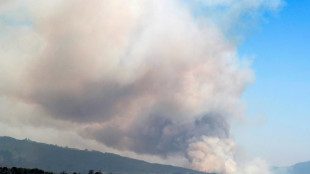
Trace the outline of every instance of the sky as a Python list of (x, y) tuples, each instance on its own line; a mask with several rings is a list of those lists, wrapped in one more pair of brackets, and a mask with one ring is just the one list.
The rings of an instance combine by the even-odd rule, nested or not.
[(308, 128), (309, 118), (309, 40), (309, 1), (253, 0), (196, 0), (146, 1), (140, 0), (124, 1), (120, 0), (106, 1), (41, 1), (5, 1), (0, 1), (0, 67), (3, 72), (0, 76), (0, 117), (1, 135), (79, 148), (112, 152), (153, 162), (163, 162), (210, 172), (219, 172), (227, 174), (270, 174), (267, 166), (273, 165), (285, 166), (310, 159)]
[(309, 124), (310, 120), (310, 49), (310, 13), (308, 8), (310, 7), (310, 1), (305, 0), (301, 1), (288, 0), (277, 14), (265, 16), (262, 23), (244, 40), (238, 48), (239, 54), (246, 56), (252, 57), (252, 65), (255, 75), (255, 80), (247, 89), (243, 95), (243, 98), (247, 104), (248, 121), (255, 125), (245, 128), (236, 126), (235, 131), (235, 136), (238, 142), (246, 147), (249, 153), (255, 156), (260, 156), (274, 164), (280, 166), (291, 165), (297, 162), (308, 161), (310, 154), (310, 138), (309, 134), (310, 130)]

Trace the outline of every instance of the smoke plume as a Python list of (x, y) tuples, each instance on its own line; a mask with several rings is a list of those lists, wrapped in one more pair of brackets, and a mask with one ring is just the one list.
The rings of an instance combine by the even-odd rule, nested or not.
[[(0, 21), (0, 48), (1, 54), (0, 65), (2, 69), (0, 91), (4, 103), (7, 99), (13, 103), (23, 103), (39, 113), (35, 120), (57, 120), (52, 123), (56, 128), (73, 129), (83, 138), (95, 140), (109, 147), (122, 151), (131, 151), (138, 154), (155, 155), (165, 158), (174, 155), (186, 157), (192, 168), (208, 172), (257, 174), (266, 172), (262, 168), (242, 167), (235, 161), (235, 145), (230, 136), (229, 122), (241, 116), (243, 105), (239, 98), (246, 85), (252, 80), (252, 72), (238, 57), (234, 42), (226, 38), (221, 27), (214, 22), (214, 18), (207, 15), (195, 15), (192, 4), (199, 1), (132, 0), (128, 1), (118, 0), (92, 1), (74, 0), (64, 1), (1, 1), (0, 13), (2, 17)], [(232, 10), (226, 12), (236, 18), (249, 9), (259, 9), (263, 7), (275, 8), (279, 2), (254, 0), (248, 1), (201, 1), (206, 7), (223, 6), (233, 6)], [(42, 125), (44, 121), (30, 121), (26, 124)], [(15, 122), (2, 115), (1, 122)], [(26, 9), (22, 14), (15, 9)], [(67, 127), (61, 125), (63, 121)]]

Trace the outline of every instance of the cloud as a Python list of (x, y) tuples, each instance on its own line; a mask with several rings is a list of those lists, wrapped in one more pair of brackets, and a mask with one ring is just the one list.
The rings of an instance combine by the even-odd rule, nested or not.
[(268, 20), (265, 17), (266, 11), (270, 13), (275, 14), (281, 7), (285, 5), (284, 1), (280, 0), (193, 0), (185, 0), (192, 8), (195, 14), (199, 18), (206, 19), (212, 23), (220, 27), (222, 31), (228, 39), (231, 39), (240, 42), (244, 37), (246, 33), (254, 29), (259, 26), (259, 22)]
[(199, 170), (207, 172), (212, 172), (216, 171), (216, 172), (228, 174), (232, 174), (237, 172), (237, 166), (236, 162), (234, 158), (234, 142), (230, 139), (221, 139), (214, 137), (208, 137), (204, 136), (201, 141), (194, 140), (194, 143), (189, 144), (188, 155), (191, 162), (193, 168)]
[[(27, 12), (27, 26), (22, 21), (13, 26), (0, 18), (1, 32), (0, 49), (0, 66), (2, 70), (0, 88), (1, 102), (15, 112), (10, 113), (7, 108), (0, 108), (0, 123), (16, 128), (20, 125), (31, 132), (36, 125), (43, 130), (64, 130), (68, 136), (75, 134), (73, 141), (94, 141), (109, 149), (145, 155), (169, 158), (173, 156), (185, 156), (195, 169), (216, 172), (232, 173), (236, 170), (233, 143), (230, 137), (229, 122), (241, 116), (243, 108), (240, 96), (252, 79), (252, 70), (238, 58), (235, 45), (224, 36), (222, 28), (209, 21), (197, 19), (182, 1), (144, 1), (140, 0), (124, 1), (119, 0), (97, 1), (67, 0), (69, 1), (33, 1), (25, 2), (17, 1), (16, 5), (3, 7), (0, 16), (12, 16), (20, 8)], [(245, 9), (267, 7), (267, 1), (251, 1), (250, 5), (242, 1), (203, 1), (206, 6), (241, 6)], [(204, 166), (209, 159), (214, 159), (215, 166)], [(206, 153), (206, 158), (202, 157), (200, 152)], [(39, 139), (40, 133), (32, 135)], [(28, 111), (32, 114), (20, 116)], [(16, 135), (16, 131), (7, 134)], [(228, 159), (224, 154), (228, 153)]]
[(200, 2), (207, 6), (212, 6), (214, 7), (223, 6), (227, 7), (238, 6), (244, 9), (251, 8), (265, 8), (276, 9), (284, 2), (280, 0), (241, 0), (195, 0), (196, 2)]

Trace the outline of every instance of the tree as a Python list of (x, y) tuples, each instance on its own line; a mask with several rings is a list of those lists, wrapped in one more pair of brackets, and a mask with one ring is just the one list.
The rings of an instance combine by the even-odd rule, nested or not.
[(88, 174), (94, 174), (94, 170), (89, 170)]

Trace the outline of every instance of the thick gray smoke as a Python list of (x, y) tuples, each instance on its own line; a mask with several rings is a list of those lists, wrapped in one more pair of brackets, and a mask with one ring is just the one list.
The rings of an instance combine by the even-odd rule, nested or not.
[[(98, 1), (67, 0), (65, 1), (48, 1), (6, 2), (7, 9), (18, 7), (26, 8), (28, 17), (22, 21), (29, 21), (24, 25), (17, 21), (19, 27), (13, 26), (12, 22), (6, 23), (1, 20), (2, 32), (8, 36), (1, 39), (1, 67), (4, 73), (1, 78), (0, 94), (8, 98), (13, 98), (33, 106), (49, 118), (69, 122), (78, 127), (79, 136), (89, 139), (93, 139), (107, 146), (121, 150), (131, 151), (141, 154), (158, 155), (162, 157), (173, 155), (187, 156), (192, 168), (210, 172), (241, 173), (234, 159), (234, 144), (230, 137), (229, 122), (242, 114), (242, 104), (239, 98), (246, 85), (252, 80), (251, 70), (239, 60), (233, 43), (226, 39), (221, 29), (207, 17), (194, 16), (188, 5), (195, 2), (156, 0), (133, 0), (129, 1), (117, 0)], [(207, 6), (228, 5), (241, 6), (246, 3), (245, 8), (259, 8), (263, 6), (271, 7), (264, 1), (252, 0), (247, 3), (232, 1), (200, 1)], [(17, 13), (17, 17), (11, 16), (12, 20), (21, 18)], [(9, 44), (14, 36), (14, 44)]]

